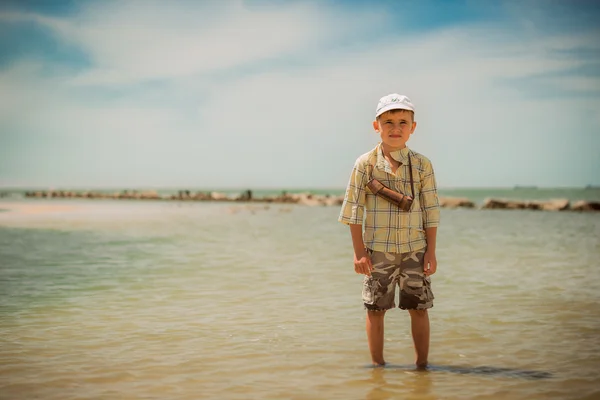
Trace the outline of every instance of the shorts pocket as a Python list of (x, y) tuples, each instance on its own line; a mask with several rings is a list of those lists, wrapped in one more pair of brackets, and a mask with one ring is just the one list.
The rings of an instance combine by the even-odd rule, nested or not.
[(424, 309), (432, 307), (432, 302), (434, 298), (431, 289), (431, 282), (429, 278), (430, 277), (421, 276), (417, 277), (412, 277), (408, 279), (401, 293), (400, 309)]
[(362, 297), (364, 304), (374, 304), (375, 300), (375, 294), (377, 287), (378, 282), (374, 278), (365, 276), (363, 282)]
[(425, 277), (424, 276), (423, 285), (423, 289), (424, 293), (423, 293), (425, 300), (429, 302), (433, 300), (435, 298), (431, 287), (431, 279), (429, 276)]

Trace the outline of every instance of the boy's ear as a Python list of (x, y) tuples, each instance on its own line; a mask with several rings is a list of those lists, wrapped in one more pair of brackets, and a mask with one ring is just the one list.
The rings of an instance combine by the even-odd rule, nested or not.
[(414, 133), (415, 129), (416, 129), (417, 123), (416, 121), (413, 121), (412, 127), (411, 134)]
[(379, 124), (377, 120), (374, 120), (373, 123), (373, 127), (375, 131), (379, 132)]

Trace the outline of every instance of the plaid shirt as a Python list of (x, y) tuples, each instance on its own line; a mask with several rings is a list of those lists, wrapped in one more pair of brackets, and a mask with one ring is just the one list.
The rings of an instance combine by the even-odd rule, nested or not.
[[(377, 251), (396, 253), (406, 253), (426, 248), (425, 228), (438, 226), (440, 217), (438, 196), (432, 163), (426, 157), (407, 148), (392, 153), (392, 157), (401, 163), (394, 176), (388, 161), (384, 158), (380, 144), (376, 148), (364, 154), (357, 159), (351, 174), (338, 220), (343, 224), (364, 224), (363, 240), (367, 248)], [(386, 200), (376, 196), (366, 187), (371, 169), (374, 176), (389, 188), (411, 196), (410, 175), (408, 161), (409, 152), (413, 169), (415, 197), (410, 212), (405, 212)], [(370, 167), (374, 161), (375, 168)]]

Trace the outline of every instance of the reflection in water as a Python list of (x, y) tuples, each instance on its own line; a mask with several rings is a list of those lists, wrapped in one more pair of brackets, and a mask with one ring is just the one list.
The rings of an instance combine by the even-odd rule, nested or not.
[(424, 372), (422, 373), (439, 371), (444, 372), (450, 372), (460, 374), (467, 374), (510, 377), (535, 380), (552, 378), (552, 374), (544, 371), (525, 370), (510, 368), (506, 368), (487, 366), (476, 366), (478, 367), (468, 366), (438, 365), (429, 365), (425, 371), (420, 371), (416, 370), (414, 365), (399, 365), (389, 364), (382, 368), (369, 366), (367, 368), (374, 368), (374, 370), (393, 369), (420, 372)]
[[(407, 370), (407, 374), (401, 377), (389, 370), (388, 366), (372, 368), (371, 379), (366, 382), (371, 388), (366, 397), (366, 400), (381, 400), (394, 399), (398, 398), (398, 393), (402, 393), (402, 399), (433, 399), (437, 398), (431, 393), (432, 382), (430, 373), (425, 370), (416, 370), (414, 366), (410, 367), (402, 368)], [(385, 378), (387, 374), (390, 379), (389, 383)], [(393, 365), (391, 369), (396, 369)]]
[[(498, 376), (534, 380), (547, 379), (552, 377), (551, 373), (543, 371), (526, 370), (486, 366), (475, 366), (431, 365), (425, 370), (417, 369), (411, 364), (402, 365), (388, 364), (384, 367), (366, 366), (372, 369), (371, 378), (366, 381), (371, 388), (367, 394), (366, 400), (384, 400), (396, 398), (400, 392), (403, 399), (438, 399), (432, 392), (432, 373), (439, 372), (449, 372), (459, 374), (465, 374), (485, 376)], [(405, 372), (402, 376), (397, 375), (397, 371)], [(386, 380), (386, 373), (389, 380)]]
[(535, 380), (552, 378), (552, 373), (543, 371), (527, 370), (508, 368), (503, 368), (488, 366), (480, 366), (476, 367), (464, 366), (438, 365), (440, 366), (432, 366), (428, 369), (432, 371), (443, 371), (461, 374), (473, 374), (480, 375), (501, 376)]

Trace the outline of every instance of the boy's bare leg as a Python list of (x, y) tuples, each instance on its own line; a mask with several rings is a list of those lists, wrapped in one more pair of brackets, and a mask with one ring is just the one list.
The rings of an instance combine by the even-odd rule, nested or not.
[(427, 368), (430, 337), (430, 324), (427, 310), (409, 310), (411, 321), (411, 328), (416, 356), (416, 361), (415, 361), (417, 368)]
[(373, 311), (367, 310), (366, 327), (368, 342), (373, 364), (376, 365), (385, 365), (383, 354), (384, 340), (384, 321), (385, 311)]

